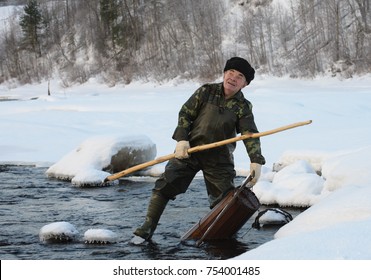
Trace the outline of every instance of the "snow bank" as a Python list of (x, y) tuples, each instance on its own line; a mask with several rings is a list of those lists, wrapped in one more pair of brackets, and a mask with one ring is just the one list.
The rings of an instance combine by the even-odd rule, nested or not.
[(371, 187), (347, 186), (335, 191), (319, 202), (308, 209), (298, 216), (289, 224), (282, 228), (276, 233), (275, 238), (281, 238), (305, 232), (310, 232), (330, 227), (339, 223), (345, 223), (362, 220), (371, 219), (371, 205), (369, 202), (369, 197), (371, 197)]
[(345, 152), (342, 154), (336, 156), (332, 156), (326, 159), (323, 164), (322, 172), (323, 176), (326, 180), (324, 187), (326, 191), (332, 191), (349, 185), (368, 186), (370, 187), (371, 177), (370, 167), (369, 160), (371, 157), (371, 146), (367, 147), (363, 147), (353, 151)]
[[(369, 241), (369, 232), (371, 232), (371, 219), (367, 220), (338, 224), (330, 227), (315, 231), (295, 235), (289, 238), (280, 238), (266, 243), (255, 249), (234, 258), (234, 260), (324, 260), (371, 260), (371, 244)], [(293, 223), (296, 219), (285, 226), (286, 227)]]
[(324, 179), (319, 176), (308, 162), (304, 160), (298, 160), (298, 161), (287, 166), (277, 172), (269, 172), (263, 175), (261, 179), (254, 187), (254, 191), (262, 204), (278, 204), (282, 206), (308, 207), (318, 201), (321, 197), (324, 183)]
[[(368, 233), (371, 229), (371, 175), (368, 171), (368, 162), (371, 155), (371, 147), (365, 147), (356, 151), (350, 152), (344, 152), (324, 158), (321, 168), (324, 176), (320, 179), (319, 175), (315, 175), (309, 165), (303, 161), (291, 164), (271, 176), (274, 180), (270, 183), (265, 179), (254, 187), (258, 198), (266, 202), (279, 201), (296, 201), (297, 205), (305, 205), (305, 198), (312, 196), (312, 200), (306, 202), (311, 206), (292, 221), (278, 230), (274, 240), (243, 254), (236, 259), (343, 259), (371, 259), (371, 244), (368, 240)], [(317, 179), (302, 179), (307, 176), (317, 176)], [(300, 178), (294, 176), (301, 174)], [(290, 193), (285, 191), (291, 189)], [(308, 184), (309, 180), (313, 184)], [(294, 193), (297, 197), (293, 198)]]

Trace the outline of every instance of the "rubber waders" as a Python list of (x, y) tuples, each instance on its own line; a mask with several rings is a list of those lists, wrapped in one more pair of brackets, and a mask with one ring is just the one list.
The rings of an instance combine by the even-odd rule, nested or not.
[(134, 233), (134, 234), (143, 238), (148, 241), (152, 236), (158, 224), (160, 218), (169, 200), (164, 197), (160, 194), (155, 192), (153, 192), (148, 206), (147, 213), (145, 220), (145, 221), (142, 226), (136, 229)]

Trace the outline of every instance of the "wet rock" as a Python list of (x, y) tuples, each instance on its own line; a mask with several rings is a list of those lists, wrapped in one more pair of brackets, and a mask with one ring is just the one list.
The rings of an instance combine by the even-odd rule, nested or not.
[(156, 155), (156, 145), (156, 144), (138, 147), (129, 147), (131, 146), (122, 147), (116, 154), (112, 155), (110, 164), (106, 167), (102, 170), (112, 173), (116, 173), (136, 165), (149, 161), (154, 159)]

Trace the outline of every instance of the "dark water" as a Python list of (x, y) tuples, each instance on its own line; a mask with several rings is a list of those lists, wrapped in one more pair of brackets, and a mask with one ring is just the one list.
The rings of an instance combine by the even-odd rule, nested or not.
[[(23, 259), (91, 260), (96, 259), (100, 260), (125, 259), (129, 260), (142, 259), (154, 260), (163, 259), (227, 259), (252, 249), (272, 239), (277, 227), (264, 228), (260, 230), (252, 229), (251, 225), (255, 217), (251, 218), (239, 232), (236, 239), (211, 243), (206, 243), (197, 248), (193, 242), (180, 242), (181, 236), (186, 232), (209, 211), (203, 179), (195, 179), (186, 194), (180, 196), (174, 201), (170, 201), (161, 219), (151, 244), (136, 246), (129, 243), (134, 229), (142, 223), (155, 178), (131, 178), (120, 181), (118, 186), (87, 188), (75, 187), (71, 183), (50, 179), (45, 176), (46, 168), (40, 168), (29, 166), (0, 165), (0, 221), (1, 225), (0, 240), (0, 259)], [(77, 240), (70, 243), (44, 243), (39, 240), (39, 231), (45, 225), (60, 221), (65, 221), (74, 225), (79, 232)], [(119, 235), (118, 243), (108, 244), (85, 244), (83, 240), (84, 231), (92, 228), (97, 229), (108, 229)], [(287, 210), (294, 216), (300, 213), (300, 208)], [(244, 178), (236, 178), (237, 186)]]

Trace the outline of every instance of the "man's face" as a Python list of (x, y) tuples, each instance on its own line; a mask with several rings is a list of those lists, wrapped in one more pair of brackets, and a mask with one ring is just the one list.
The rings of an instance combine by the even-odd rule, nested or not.
[(232, 69), (224, 72), (224, 75), (223, 84), (225, 92), (229, 92), (234, 94), (238, 92), (241, 89), (248, 85), (248, 84), (243, 74), (236, 70)]

